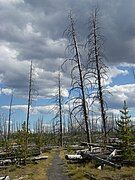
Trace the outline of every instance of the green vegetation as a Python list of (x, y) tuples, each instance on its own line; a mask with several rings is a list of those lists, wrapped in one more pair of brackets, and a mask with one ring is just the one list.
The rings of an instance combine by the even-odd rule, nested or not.
[(18, 147), (16, 152), (15, 154), (17, 159), (18, 156), (19, 157), (24, 158), (25, 162), (28, 155), (27, 142), (27, 137), (28, 135), (26, 127), (26, 123), (24, 122), (22, 125), (22, 130), (18, 131), (17, 134), (18, 134), (18, 138), (17, 139), (16, 138)]
[(118, 137), (120, 141), (119, 144), (122, 151), (122, 154), (125, 159), (129, 159), (131, 160), (135, 158), (135, 153), (133, 148), (134, 138), (133, 131), (133, 127), (131, 123), (131, 116), (129, 114), (128, 108), (126, 102), (127, 101), (124, 101), (124, 105), (122, 110), (120, 111), (122, 115), (121, 116), (120, 120), (119, 120), (115, 123), (117, 123), (117, 130), (116, 128), (117, 133), (117, 137)]

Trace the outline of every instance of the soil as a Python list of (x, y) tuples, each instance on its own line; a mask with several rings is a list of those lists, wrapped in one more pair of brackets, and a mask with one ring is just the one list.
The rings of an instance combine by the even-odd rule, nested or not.
[(56, 152), (53, 159), (52, 164), (48, 170), (47, 174), (48, 178), (48, 180), (71, 180), (71, 178), (65, 173), (64, 168), (65, 165), (63, 160), (61, 159), (59, 155), (59, 151), (56, 151)]

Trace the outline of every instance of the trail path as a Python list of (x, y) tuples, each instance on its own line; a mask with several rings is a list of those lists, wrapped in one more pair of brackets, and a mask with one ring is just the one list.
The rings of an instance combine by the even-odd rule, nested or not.
[(47, 173), (48, 179), (49, 180), (71, 180), (71, 178), (67, 175), (64, 173), (64, 165), (65, 165), (63, 160), (61, 159), (59, 155), (59, 151), (56, 151), (54, 158), (52, 162), (52, 164), (49, 169)]

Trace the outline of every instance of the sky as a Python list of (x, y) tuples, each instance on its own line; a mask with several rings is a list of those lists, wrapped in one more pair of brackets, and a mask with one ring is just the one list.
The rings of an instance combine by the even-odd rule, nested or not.
[[(0, 89), (0, 113), (7, 117), (12, 92), (13, 94), (12, 121), (22, 122), (26, 119), (29, 78), (29, 74), (30, 62), (33, 61), (33, 89), (35, 89), (31, 111), (30, 124), (34, 123), (39, 117), (43, 116), (45, 123), (48, 123), (56, 112), (50, 111), (54, 105), (51, 100), (56, 93), (57, 85), (57, 77), (60, 65), (65, 59), (65, 50), (68, 44), (68, 39), (62, 34), (69, 24), (68, 17), (69, 10), (72, 10), (76, 20), (76, 26), (80, 41), (85, 42), (88, 31), (87, 25), (89, 16), (94, 6), (98, 4), (98, 8), (100, 6), (102, 31), (105, 38), (104, 47), (107, 60), (107, 64), (109, 68), (108, 74), (109, 78), (106, 83), (106, 88), (113, 94), (107, 98), (109, 110), (111, 112), (119, 113), (119, 109), (121, 109), (123, 105), (123, 101), (126, 100), (132, 116), (135, 116), (134, 110), (135, 108), (135, 81), (132, 70), (135, 69), (135, 15), (134, 11), (135, 7), (135, 1), (133, 0), (81, 0), (9, 0), (0, 0)], [(68, 73), (62, 73), (61, 77), (63, 97), (68, 97), (70, 85), (70, 78)]]

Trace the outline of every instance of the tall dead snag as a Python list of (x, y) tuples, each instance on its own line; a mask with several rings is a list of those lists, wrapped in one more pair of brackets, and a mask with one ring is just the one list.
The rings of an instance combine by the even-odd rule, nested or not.
[(31, 103), (32, 89), (32, 60), (30, 66), (29, 78), (29, 82), (28, 95), (28, 102), (27, 111), (26, 124), (27, 133), (28, 135), (29, 127), (29, 123), (30, 109)]
[(33, 69), (32, 65), (32, 61), (31, 60), (29, 75), (29, 80), (28, 95), (28, 99), (27, 110), (26, 121), (25, 126), (26, 124), (26, 133), (24, 134), (24, 138), (26, 141), (25, 140), (26, 146), (26, 152), (25, 152), (27, 156), (28, 150), (28, 145), (29, 131), (29, 124), (30, 110), (32, 99), (32, 72), (33, 74), (32, 69), (33, 71), (32, 67)]
[[(86, 93), (85, 78), (85, 74), (84, 67), (81, 61), (82, 59), (80, 51), (80, 47), (78, 43), (76, 31), (75, 26), (75, 22), (73, 18), (71, 13), (70, 12), (69, 17), (70, 24), (69, 26), (66, 32), (67, 32), (67, 35), (70, 42), (70, 44), (68, 47), (70, 51), (69, 51), (71, 56), (74, 56), (71, 58), (67, 58), (64, 63), (63, 66), (68, 60), (68, 62), (70, 61), (72, 66), (71, 73), (72, 82), (71, 85), (72, 87), (71, 92), (72, 92), (74, 97), (75, 97), (73, 100), (73, 110), (71, 111), (71, 115), (73, 114), (74, 118), (77, 114), (81, 114), (79, 115), (83, 116), (83, 120), (85, 124), (85, 130), (87, 138), (87, 142), (89, 142), (91, 141), (90, 136), (88, 120), (88, 108), (86, 100)], [(75, 96), (75, 94), (77, 94), (76, 98)], [(78, 118), (75, 119), (78, 120)]]
[(92, 75), (94, 79), (94, 82), (96, 86), (97, 90), (97, 97), (99, 101), (100, 105), (101, 115), (102, 121), (103, 133), (104, 139), (103, 140), (105, 144), (107, 140), (106, 119), (107, 121), (105, 106), (105, 101), (103, 95), (103, 82), (107, 77), (106, 72), (107, 74), (107, 67), (104, 63), (103, 44), (103, 39), (101, 33), (100, 35), (99, 19), (98, 21), (99, 14), (99, 10), (96, 8), (92, 14), (89, 22), (89, 33), (87, 39), (88, 57), (88, 66), (91, 70)]
[(69, 132), (72, 137), (73, 129), (73, 122), (71, 117), (70, 119), (71, 107), (70, 102), (68, 105), (68, 112), (67, 110), (68, 118), (68, 134)]
[(63, 146), (63, 140), (62, 133), (63, 135), (62, 129), (63, 131), (62, 124), (62, 101), (61, 96), (62, 98), (61, 91), (61, 80), (60, 73), (59, 71), (58, 80), (58, 93), (59, 107), (59, 111), (60, 125), (60, 145)]
[[(54, 118), (53, 119), (53, 130), (55, 126), (56, 129), (56, 126), (60, 125), (59, 126), (59, 142), (60, 146), (63, 146), (63, 119), (62, 115), (63, 117), (62, 113), (63, 115), (62, 110), (63, 112), (62, 108), (63, 100), (62, 93), (61, 78), (61, 73), (59, 70), (57, 81), (57, 88), (56, 92), (57, 91), (54, 98), (55, 103), (55, 107), (52, 109), (57, 112), (56, 113), (56, 114)], [(59, 119), (56, 123), (55, 125), (54, 121), (55, 119)]]
[(10, 103), (9, 112), (8, 125), (8, 135), (7, 139), (9, 140), (10, 138), (10, 134), (11, 124), (11, 120), (12, 106), (13, 99), (13, 95), (12, 93)]
[(134, 81), (135, 83), (135, 70), (133, 66), (132, 69)]

